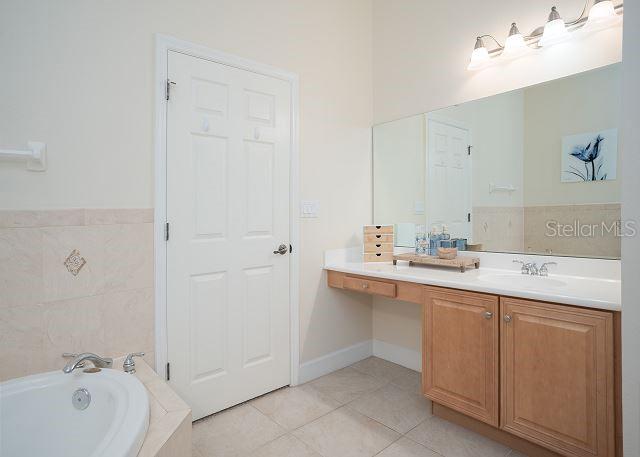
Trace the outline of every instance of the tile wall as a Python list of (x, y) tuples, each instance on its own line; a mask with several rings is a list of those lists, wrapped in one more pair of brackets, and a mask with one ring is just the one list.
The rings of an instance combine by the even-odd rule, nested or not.
[(147, 362), (154, 365), (154, 290), (153, 209), (72, 209), (39, 211), (0, 211), (0, 381), (39, 372), (59, 369), (64, 365), (63, 352), (90, 352), (113, 357), (144, 350)]
[[(561, 255), (591, 257), (620, 258), (621, 252), (620, 238), (611, 229), (615, 223), (621, 219), (621, 205), (616, 203), (606, 204), (561, 205), (516, 207), (474, 207), (472, 220), (474, 241), (483, 245), (483, 250), (498, 252), (521, 252), (544, 253), (551, 255)], [(554, 233), (559, 234), (561, 226), (565, 226), (563, 236), (549, 236)], [(573, 226), (583, 233), (576, 235), (570, 234)], [(550, 232), (548, 222), (552, 228)]]

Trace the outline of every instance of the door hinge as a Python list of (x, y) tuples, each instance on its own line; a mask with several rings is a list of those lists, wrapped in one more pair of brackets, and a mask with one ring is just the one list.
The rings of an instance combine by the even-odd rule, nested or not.
[(169, 101), (170, 99), (171, 84), (172, 85), (176, 85), (176, 83), (168, 79), (166, 81), (166, 100)]
[(167, 363), (166, 366), (166, 380), (169, 381), (170, 379), (170, 363)]
[(166, 222), (165, 227), (165, 241), (169, 241), (169, 233), (170, 227), (169, 229), (169, 224), (170, 223)]
[(468, 153), (469, 157), (471, 155), (471, 151), (472, 147), (471, 145), (468, 145), (467, 151), (468, 149)]
[(470, 222), (471, 222), (471, 213), (468, 213), (467, 217), (467, 221)]

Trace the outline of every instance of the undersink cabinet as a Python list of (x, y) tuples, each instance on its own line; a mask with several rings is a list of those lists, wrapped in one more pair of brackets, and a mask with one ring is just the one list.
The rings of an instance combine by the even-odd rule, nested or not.
[(497, 315), (499, 306), (498, 297), (490, 295), (428, 287), (424, 291), (423, 326), (423, 386), (425, 395), (434, 401), (494, 426), (498, 427), (498, 362), (499, 328)]
[(613, 322), (612, 313), (580, 308), (501, 297), (501, 429), (540, 444), (561, 454), (571, 456), (614, 456), (614, 399)]
[(424, 294), (423, 323), (423, 393), (434, 402), (542, 446), (559, 454), (572, 457), (611, 457), (615, 456), (613, 326), (612, 313), (595, 310), (461, 291), (427, 287)]

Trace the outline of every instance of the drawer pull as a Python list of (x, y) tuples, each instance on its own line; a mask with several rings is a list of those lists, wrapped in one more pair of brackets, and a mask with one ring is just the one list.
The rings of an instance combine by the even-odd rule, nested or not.
[(376, 244), (376, 247), (379, 248), (383, 245), (380, 244)]
[(375, 236), (377, 237), (376, 238), (380, 239), (380, 238), (383, 236), (379, 234)]
[(385, 297), (395, 298), (397, 294), (396, 284), (368, 279), (345, 276), (343, 283), (343, 288), (369, 294), (387, 296)]

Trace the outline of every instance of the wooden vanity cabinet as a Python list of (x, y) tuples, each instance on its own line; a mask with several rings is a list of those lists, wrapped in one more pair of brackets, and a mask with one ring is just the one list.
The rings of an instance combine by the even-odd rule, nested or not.
[(426, 396), (437, 403), (565, 456), (576, 457), (614, 457), (615, 450), (613, 315), (609, 312), (454, 290), (427, 287), (424, 294), (423, 323), (423, 391)]
[(427, 397), (438, 403), (494, 426), (498, 427), (498, 379), (498, 350), (499, 346), (498, 297), (490, 295), (436, 288), (426, 287), (424, 292), (423, 317), (423, 390)]
[(542, 445), (563, 455), (572, 456), (615, 456), (613, 326), (612, 313), (595, 310), (502, 297), (500, 326), (501, 378), (501, 429)]

